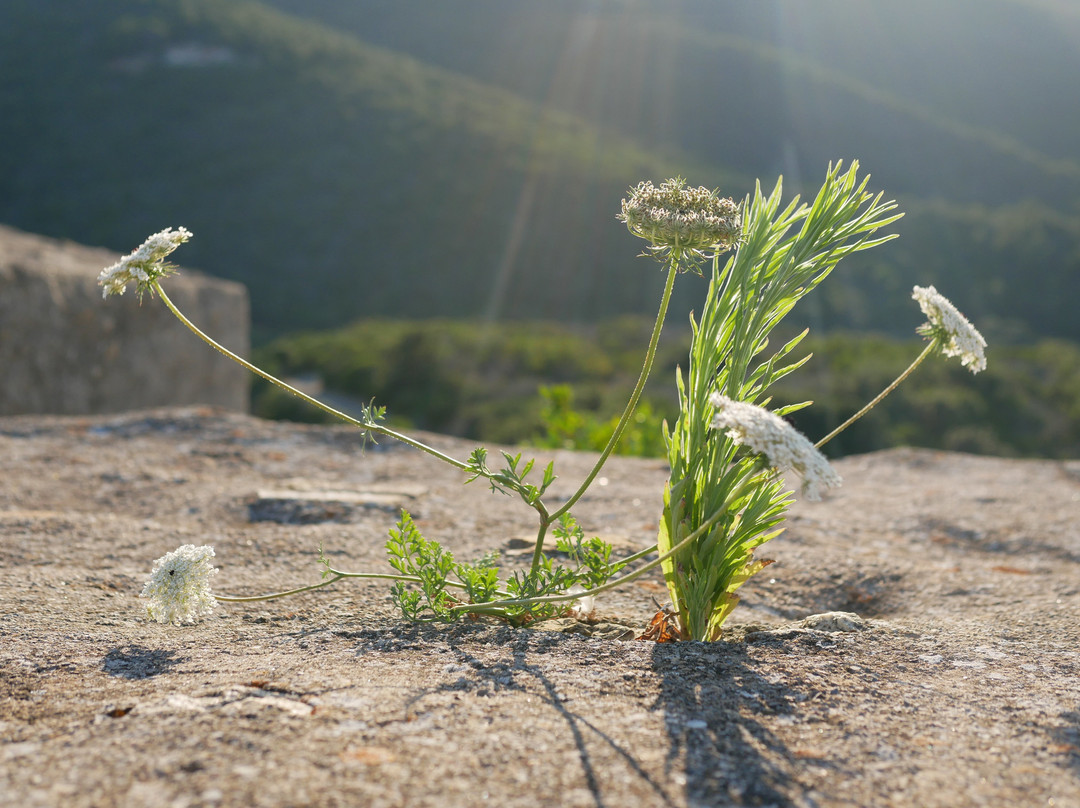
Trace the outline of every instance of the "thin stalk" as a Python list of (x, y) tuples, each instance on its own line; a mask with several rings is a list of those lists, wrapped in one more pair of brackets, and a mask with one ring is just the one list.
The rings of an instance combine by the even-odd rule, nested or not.
[(542, 502), (538, 500), (532, 506), (538, 511), (539, 517), (539, 521), (537, 537), (531, 562), (530, 569), (535, 572), (539, 567), (541, 563), (543, 548), (547, 530), (552, 523), (553, 519), (547, 512), (546, 508)]
[(323, 581), (319, 583), (282, 592), (256, 596), (246, 596), (236, 597), (230, 596), (214, 595), (215, 599), (220, 602), (237, 603), (253, 602), (269, 600), (302, 593), (331, 585), (346, 576), (339, 575)]
[(939, 345), (938, 340), (932, 340), (910, 366), (887, 387), (865, 406), (839, 426), (815, 444), (815, 448), (820, 448), (866, 414), (904, 381)]
[(620, 564), (626, 566), (657, 551), (657, 546), (655, 543), (650, 546), (627, 557), (618, 562)]
[(190, 330), (208, 345), (223, 355), (236, 362), (249, 371), (323, 411), (359, 428), (391, 438), (435, 457), (463, 471), (473, 471), (469, 465), (396, 431), (373, 422), (359, 420), (345, 413), (331, 407), (264, 371), (218, 343), (192, 323), (173, 303), (161, 287), (155, 280), (153, 287), (173, 314)]
[[(356, 573), (346, 572), (330, 568), (332, 577), (319, 583), (281, 592), (255, 596), (230, 596), (214, 595), (215, 599), (221, 602), (241, 603), (263, 601), (299, 594), (328, 586), (346, 578), (356, 578), (389, 580), (422, 583), (422, 579), (416, 576), (387, 573), (368, 573), (364, 572)], [(465, 589), (465, 585), (459, 582), (446, 580), (447, 586)]]
[(572, 508), (585, 492), (599, 473), (621, 438), (630, 419), (635, 411), (646, 382), (651, 372), (660, 335), (665, 319), (682, 253), (674, 250), (671, 255), (667, 279), (661, 302), (646, 353), (645, 361), (634, 389), (618, 423), (611, 437), (593, 468), (576, 491), (561, 507), (551, 514), (549, 521), (553, 522)]

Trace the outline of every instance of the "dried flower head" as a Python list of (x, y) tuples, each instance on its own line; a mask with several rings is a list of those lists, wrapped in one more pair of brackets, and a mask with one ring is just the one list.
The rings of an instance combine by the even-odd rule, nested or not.
[(959, 312), (951, 302), (937, 291), (934, 286), (923, 288), (915, 285), (912, 296), (919, 304), (928, 321), (917, 329), (918, 333), (930, 339), (935, 339), (940, 343), (942, 351), (946, 356), (959, 356), (962, 365), (969, 368), (973, 374), (985, 369), (986, 365), (984, 350), (987, 344), (980, 332)]
[(736, 443), (748, 446), (752, 451), (766, 456), (773, 467), (799, 473), (803, 479), (802, 492), (808, 500), (819, 500), (821, 487), (838, 487), (842, 480), (822, 454), (802, 434), (776, 414), (754, 404), (736, 401), (717, 393), (710, 396), (710, 403), (717, 409), (711, 427), (726, 430), (726, 435)]
[(652, 251), (665, 255), (677, 250), (688, 259), (688, 266), (697, 272), (696, 259), (713, 255), (733, 247), (737, 242), (741, 229), (741, 220), (738, 206), (732, 199), (719, 197), (717, 193), (704, 187), (689, 188), (681, 178), (668, 179), (657, 188), (650, 181), (645, 181), (630, 189), (628, 199), (623, 199), (619, 220), (625, 222), (631, 233), (650, 242)]
[(210, 561), (215, 555), (212, 545), (196, 546), (188, 543), (156, 560), (150, 578), (145, 585), (141, 595), (150, 599), (147, 609), (149, 618), (161, 623), (193, 623), (213, 612), (215, 602), (210, 586), (210, 578), (218, 572)]
[(159, 279), (173, 273), (176, 266), (165, 262), (165, 258), (192, 237), (192, 233), (181, 226), (176, 231), (169, 227), (151, 236), (136, 250), (100, 273), (98, 281), (103, 288), (103, 297), (123, 294), (128, 283), (135, 282), (139, 293), (152, 290), (152, 284)]

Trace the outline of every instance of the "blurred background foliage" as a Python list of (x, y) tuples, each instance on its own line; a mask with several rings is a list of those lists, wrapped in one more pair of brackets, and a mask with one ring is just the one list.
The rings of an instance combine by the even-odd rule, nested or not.
[[(663, 278), (614, 218), (628, 185), (679, 174), (739, 198), (783, 173), (788, 193), (814, 193), (830, 160), (856, 158), (908, 215), (894, 227), (902, 238), (847, 261), (791, 317), (811, 329), (819, 356), (791, 381), (790, 395), (819, 402), (795, 420), (815, 435), (902, 363), (914, 325), (911, 285), (933, 283), (976, 323), (990, 342), (990, 368), (974, 379), (946, 366), (927, 369), (833, 449), (853, 452), (902, 442), (1012, 454), (1076, 455), (1076, 343), (1080, 330), (1080, 106), (1073, 101), (1080, 64), (1080, 6), (1066, 0), (920, 0), (872, 4), (855, 0), (549, 0), (542, 2), (395, 0), (4, 0), (0, 10), (0, 223), (126, 252), (155, 230), (183, 224), (196, 234), (178, 260), (250, 287), (255, 345), (284, 372), (315, 380), (332, 394), (378, 399), (417, 426), (485, 438), (591, 444), (618, 410), (644, 343), (638, 318), (654, 312)], [(671, 370), (685, 352), (675, 315), (651, 389), (646, 423), (670, 415)], [(689, 276), (677, 283), (673, 313), (699, 308), (706, 284)], [(301, 414), (268, 391), (257, 389), (260, 411)]]
[[(328, 400), (354, 412), (371, 397), (388, 408), (392, 423), (500, 442), (526, 442), (548, 447), (602, 450), (635, 380), (651, 323), (645, 318), (624, 317), (595, 327), (567, 329), (547, 323), (520, 323), (479, 327), (472, 321), (360, 321), (345, 329), (282, 337), (256, 351), (257, 363), (274, 373), (317, 385)], [(990, 348), (987, 369), (973, 377), (956, 359), (932, 358), (879, 406), (824, 448), (832, 456), (910, 445), (1002, 456), (1064, 458), (1080, 457), (1080, 348), (1070, 342), (1048, 339), (1029, 344)], [(813, 353), (809, 364), (774, 387), (775, 405), (813, 400), (815, 404), (788, 417), (811, 441), (821, 438), (877, 394), (908, 366), (923, 348), (920, 340), (847, 333), (805, 339), (798, 354)], [(619, 449), (624, 454), (662, 456), (662, 420), (676, 417), (674, 372), (688, 354), (689, 333), (667, 333), (642, 405)], [(255, 388), (255, 413), (265, 417), (323, 421), (327, 416), (264, 382)], [(910, 319), (921, 322), (916, 303)]]
[[(626, 316), (589, 326), (539, 321), (478, 326), (474, 321), (420, 320), (364, 320), (338, 330), (301, 333), (276, 339), (255, 352), (256, 363), (276, 375), (296, 379), (301, 386), (314, 384), (323, 396), (350, 409), (372, 398), (387, 407), (393, 424), (505, 442), (529, 439), (553, 446), (589, 445), (588, 434), (604, 431), (598, 422), (620, 412), (638, 375), (652, 324), (645, 318)], [(325, 415), (266, 382), (257, 384), (254, 393), (254, 412), (265, 417), (323, 421)], [(684, 354), (687, 346), (671, 339), (659, 350), (649, 393), (659, 402), (669, 402), (665, 389), (672, 385), (671, 373)], [(665, 413), (675, 405), (672, 395)]]

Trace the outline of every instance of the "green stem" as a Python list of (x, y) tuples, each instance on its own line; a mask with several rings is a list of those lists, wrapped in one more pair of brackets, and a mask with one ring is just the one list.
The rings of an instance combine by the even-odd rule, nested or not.
[(346, 576), (338, 575), (336, 577), (325, 580), (319, 583), (282, 592), (256, 596), (234, 597), (228, 596), (214, 595), (215, 599), (221, 602), (238, 603), (264, 601), (293, 595), (309, 591), (328, 586), (336, 582)]
[(249, 371), (323, 411), (359, 428), (391, 438), (435, 457), (463, 471), (473, 471), (468, 464), (451, 457), (405, 435), (371, 421), (362, 421), (331, 407), (264, 371), (218, 343), (192, 323), (173, 303), (156, 280), (152, 286), (173, 314), (190, 330), (208, 345), (223, 355), (236, 362)]
[[(298, 594), (328, 586), (346, 578), (378, 579), (422, 583), (422, 579), (417, 576), (387, 573), (368, 573), (364, 572), (356, 573), (342, 571), (332, 568), (328, 568), (333, 577), (319, 583), (281, 592), (255, 596), (238, 596), (240, 597), (214, 595), (215, 599), (222, 602), (238, 603), (264, 601)], [(459, 582), (446, 580), (447, 586), (465, 589), (465, 585)]]
[(650, 546), (627, 557), (617, 562), (622, 565), (626, 566), (657, 551), (657, 546), (655, 543)]
[(573, 507), (590, 486), (619, 442), (636, 408), (653, 364), (659, 339), (665, 319), (680, 261), (681, 251), (673, 250), (669, 260), (669, 268), (665, 286), (658, 312), (649, 341), (643, 366), (638, 379), (619, 421), (596, 463), (579, 487), (559, 509), (549, 515), (540, 510), (540, 523), (530, 569), (534, 574), (538, 569), (542, 560), (545, 535), (548, 527)]
[(903, 382), (927, 357), (936, 350), (939, 344), (937, 340), (932, 340), (910, 366), (887, 387), (865, 406), (839, 426), (815, 444), (815, 448), (819, 449), (867, 413)]
[[(673, 251), (671, 255), (667, 279), (661, 302), (646, 353), (645, 361), (634, 389), (618, 423), (611, 437), (593, 468), (576, 491), (561, 507), (551, 514), (549, 522), (553, 522), (572, 508), (590, 486), (613, 451), (621, 438), (637, 405), (652, 368), (660, 335), (665, 319), (682, 252)], [(541, 548), (538, 547), (534, 559), (538, 557)]]
[[(727, 511), (728, 501), (719, 509), (694, 531), (656, 559), (635, 571), (590, 590), (569, 594), (565, 593), (554, 595), (523, 599), (494, 601), (478, 604), (466, 604), (451, 608), (452, 612), (466, 612), (480, 614), (498, 613), (508, 606), (523, 606), (572, 600), (595, 595), (615, 588), (636, 579), (646, 572), (656, 567), (697, 539), (713, 526)], [(639, 557), (655, 550), (655, 545), (647, 550), (635, 555)]]
[(537, 537), (531, 562), (530, 569), (533, 573), (539, 568), (542, 558), (542, 553), (547, 530), (552, 523), (553, 519), (547, 512), (543, 503), (538, 500), (533, 506), (538, 512), (540, 517)]

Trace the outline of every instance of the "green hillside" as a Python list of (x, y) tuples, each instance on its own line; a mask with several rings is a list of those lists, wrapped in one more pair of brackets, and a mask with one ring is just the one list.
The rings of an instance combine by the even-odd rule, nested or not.
[[(183, 224), (196, 234), (182, 261), (249, 284), (257, 323), (269, 332), (342, 322), (361, 314), (392, 312), (426, 316), (450, 312), (509, 316), (534, 311), (569, 318), (655, 305), (648, 271), (638, 266), (637, 283), (625, 284), (621, 277), (637, 250), (613, 220), (621, 194), (640, 177), (673, 172), (676, 163), (645, 152), (628, 140), (498, 90), (252, 3), (205, 0), (147, 2), (116, 0), (63, 9), (31, 0), (0, 6), (0, 173), (6, 193), (0, 201), (0, 220), (31, 230), (126, 250), (165, 224)], [(611, 226), (600, 230), (581, 226), (600, 218)], [(189, 66), (181, 61), (192, 53), (205, 61)], [(723, 172), (710, 168), (711, 181), (721, 181)]]
[[(197, 235), (178, 260), (249, 284), (257, 339), (369, 317), (598, 320), (624, 313), (652, 313), (661, 278), (613, 216), (628, 184), (678, 173), (738, 196), (783, 172), (788, 188), (814, 191), (830, 158), (859, 158), (877, 187), (900, 198), (909, 215), (896, 226), (903, 238), (841, 266), (801, 315), (819, 332), (843, 327), (909, 335), (911, 284), (933, 282), (977, 322), (992, 342), (1048, 336), (1080, 340), (1080, 324), (1068, 303), (1080, 294), (1080, 108), (1072, 100), (1080, 63), (1080, 26), (1074, 13), (1047, 0), (915, 0), (901, 4), (794, 0), (547, 0), (538, 4), (499, 0), (104, 0), (90, 4), (5, 0), (0, 12), (0, 221), (25, 229), (126, 251), (163, 226), (185, 225)], [(704, 286), (690, 277), (677, 288), (676, 312), (696, 306)]]
[(893, 193), (985, 202), (987, 194), (1072, 202), (1080, 187), (1080, 109), (1070, 103), (1080, 62), (1078, 14), (1019, 0), (914, 0), (892, 4), (868, 4), (860, 0), (756, 0), (621, 0), (607, 3), (553, 0), (540, 4), (517, 4), (494, 0), (355, 2), (351, 0), (267, 0), (278, 8), (333, 24), (362, 38), (504, 87), (516, 93), (634, 136), (648, 147), (673, 146), (713, 163), (732, 162), (759, 176), (793, 169), (812, 182), (820, 165), (840, 154), (857, 155)]

